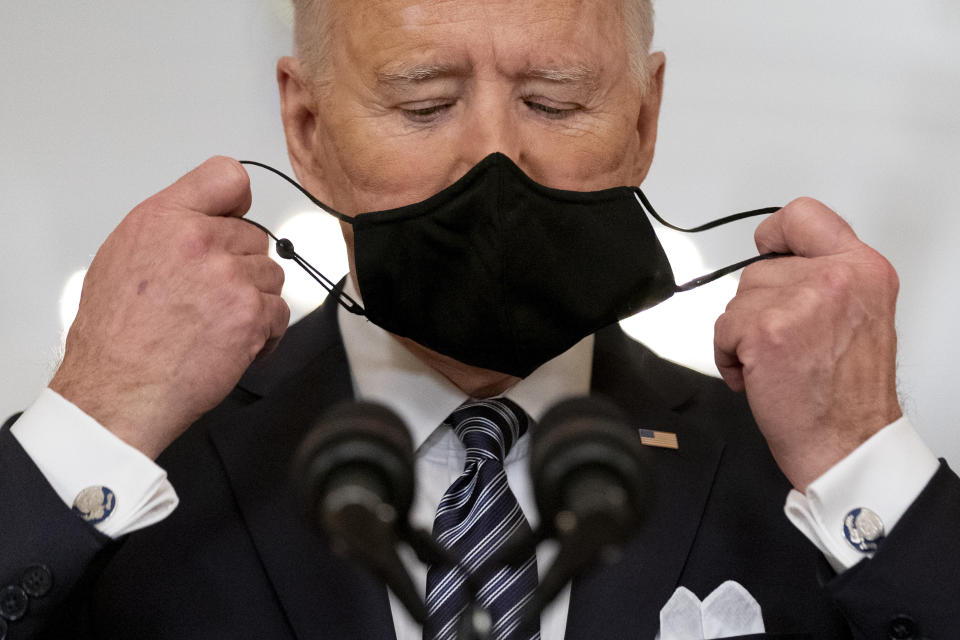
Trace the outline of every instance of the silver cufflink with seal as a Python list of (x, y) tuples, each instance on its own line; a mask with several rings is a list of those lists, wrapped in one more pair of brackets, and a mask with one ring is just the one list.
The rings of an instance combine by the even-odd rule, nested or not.
[(88, 523), (95, 525), (106, 520), (116, 508), (117, 500), (113, 491), (106, 486), (92, 486), (84, 489), (78, 493), (73, 503), (72, 510)]
[(855, 549), (863, 553), (868, 553), (876, 551), (880, 543), (885, 537), (884, 525), (882, 519), (874, 512), (867, 508), (857, 508), (852, 510), (845, 516), (843, 524), (844, 535), (849, 544)]

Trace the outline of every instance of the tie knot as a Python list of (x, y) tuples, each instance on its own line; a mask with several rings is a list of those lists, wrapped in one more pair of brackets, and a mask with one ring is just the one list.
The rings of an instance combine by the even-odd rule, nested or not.
[(467, 450), (467, 460), (481, 458), (496, 459), (502, 462), (514, 444), (527, 431), (529, 419), (524, 410), (509, 399), (502, 398), (468, 401), (455, 410), (446, 421), (453, 429)]

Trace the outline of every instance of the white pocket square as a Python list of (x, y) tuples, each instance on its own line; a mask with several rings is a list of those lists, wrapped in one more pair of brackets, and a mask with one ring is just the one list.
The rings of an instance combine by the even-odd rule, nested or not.
[(731, 580), (723, 583), (701, 602), (691, 591), (684, 587), (679, 587), (660, 611), (660, 631), (657, 636), (657, 640), (707, 640), (765, 632), (760, 606), (745, 588), (737, 582)]

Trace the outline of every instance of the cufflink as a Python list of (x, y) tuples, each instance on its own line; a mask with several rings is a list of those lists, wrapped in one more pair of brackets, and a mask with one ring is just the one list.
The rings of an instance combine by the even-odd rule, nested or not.
[(863, 553), (869, 553), (877, 550), (879, 544), (885, 537), (883, 520), (872, 510), (865, 508), (857, 508), (852, 510), (845, 516), (843, 524), (844, 535), (849, 544), (855, 549)]
[(72, 510), (76, 513), (86, 522), (95, 525), (104, 521), (111, 515), (116, 506), (116, 496), (112, 490), (104, 486), (92, 486), (84, 489), (75, 497)]

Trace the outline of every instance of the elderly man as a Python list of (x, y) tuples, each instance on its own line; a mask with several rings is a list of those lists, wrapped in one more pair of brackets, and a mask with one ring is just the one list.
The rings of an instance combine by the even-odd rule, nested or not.
[[(290, 455), (313, 420), (329, 406), (353, 397), (385, 402), (406, 421), (414, 438), (418, 485), (412, 520), (429, 529), (447, 488), (472, 468), (456, 415), (484, 397), (518, 412), (506, 454), (492, 466), (519, 529), (538, 523), (528, 474), (525, 423), (567, 395), (594, 393), (614, 400), (635, 425), (678, 433), (680, 450), (650, 450), (653, 495), (643, 522), (618, 563), (579, 576), (541, 615), (539, 629), (509, 632), (508, 621), (550, 563), (549, 553), (530, 558), (500, 595), (486, 598), (498, 637), (591, 638), (715, 637), (761, 633), (846, 638), (951, 637), (960, 626), (957, 612), (960, 480), (928, 451), (901, 414), (895, 390), (895, 273), (839, 217), (815, 200), (797, 199), (760, 224), (755, 237), (760, 251), (794, 254), (747, 267), (738, 293), (716, 325), (716, 360), (727, 386), (661, 360), (612, 326), (545, 346), (538, 355), (512, 360), (517, 351), (457, 335), (459, 326), (489, 327), (443, 313), (448, 303), (475, 315), (512, 313), (505, 299), (474, 295), (488, 276), (452, 251), (429, 257), (450, 271), (392, 264), (391, 230), (380, 245), (362, 239), (350, 216), (402, 207), (405, 217), (450, 213), (449, 246), (499, 220), (515, 192), (583, 204), (583, 239), (558, 248), (572, 257), (622, 240), (600, 215), (610, 195), (563, 195), (561, 191), (594, 192), (642, 182), (652, 161), (664, 70), (664, 55), (649, 52), (653, 12), (645, 0), (301, 0), (296, 7), (296, 54), (276, 66), (291, 165), (307, 190), (343, 214), (351, 274), (345, 286), (376, 325), (329, 302), (288, 331), (280, 268), (267, 257), (265, 234), (239, 220), (252, 201), (245, 169), (232, 159), (213, 158), (134, 209), (106, 240), (90, 267), (62, 365), (40, 400), (0, 432), (0, 616), (0, 638), (390, 638), (451, 637), (459, 608), (443, 619), (442, 567), (413, 567), (414, 580), (432, 611), (424, 633), (381, 583), (328, 551), (296, 519), (286, 489)], [(549, 269), (496, 271), (504, 286), (528, 292), (519, 303), (537, 341), (541, 319), (574, 311), (549, 306), (551, 293), (576, 284), (556, 281)], [(415, 234), (403, 237), (409, 257), (440, 248)], [(551, 211), (534, 203), (527, 212), (553, 234)], [(458, 206), (449, 186), (484, 203), (484, 210)], [(527, 232), (509, 246), (538, 247), (547, 236)], [(395, 291), (429, 306), (391, 306)], [(507, 260), (505, 248), (493, 242), (482, 255)], [(470, 290), (449, 293), (454, 272)]]

